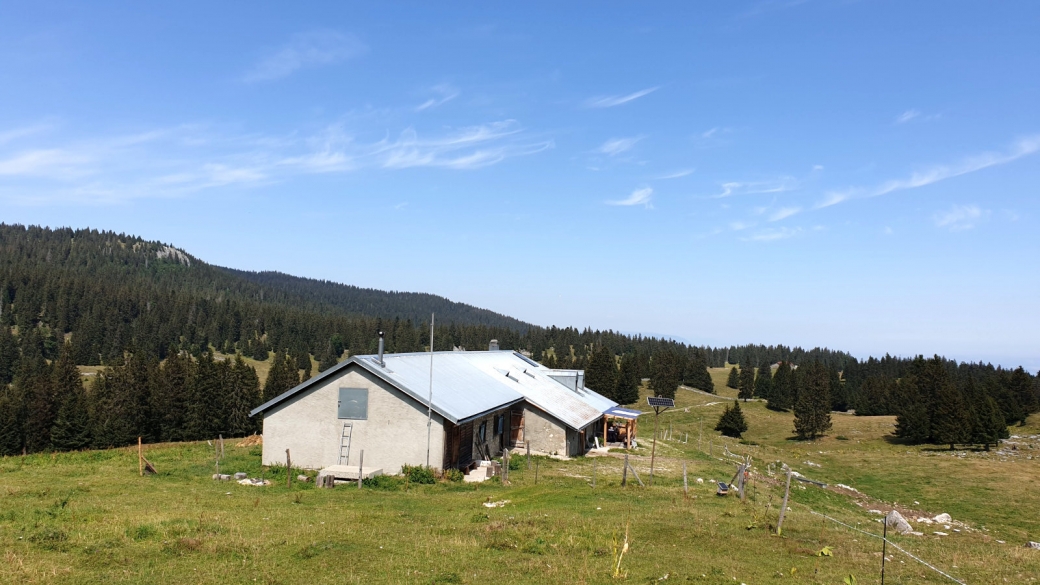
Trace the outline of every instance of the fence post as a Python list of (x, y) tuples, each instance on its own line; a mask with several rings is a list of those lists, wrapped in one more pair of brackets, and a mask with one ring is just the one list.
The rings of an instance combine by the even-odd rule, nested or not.
[(791, 478), (793, 472), (789, 469), (787, 473), (785, 492), (781, 507), (780, 514), (778, 521), (776, 534), (781, 536), (782, 525), (787, 507), (789, 495)]
[(530, 443), (529, 441), (525, 441), (526, 447), (526, 467), (529, 471), (531, 467), (530, 463), (531, 463), (530, 457), (531, 459), (530, 452)]
[(363, 460), (364, 450), (361, 450), (359, 460), (358, 483), (358, 487), (359, 491), (362, 487), (363, 479)]
[(627, 482), (628, 462), (628, 453), (626, 453), (625, 456), (623, 470), (623, 474), (621, 484), (622, 487), (625, 487)]
[[(290, 450), (286, 448), (286, 457), (287, 479), (287, 488), (291, 488), (291, 467)], [(218, 462), (219, 465), (219, 459)]]
[(596, 485), (596, 461), (597, 460), (593, 459), (592, 472), (592, 488), (595, 489)]
[(687, 470), (687, 466), (685, 460), (683, 463), (683, 479), (684, 493), (684, 497), (688, 497), (688, 487)]

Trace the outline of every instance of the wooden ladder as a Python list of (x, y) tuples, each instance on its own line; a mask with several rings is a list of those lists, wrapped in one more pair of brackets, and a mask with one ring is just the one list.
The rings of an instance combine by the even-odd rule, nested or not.
[(341, 435), (341, 441), (339, 459), (339, 465), (345, 465), (349, 464), (349, 458), (352, 430), (352, 423), (348, 422), (344, 423)]

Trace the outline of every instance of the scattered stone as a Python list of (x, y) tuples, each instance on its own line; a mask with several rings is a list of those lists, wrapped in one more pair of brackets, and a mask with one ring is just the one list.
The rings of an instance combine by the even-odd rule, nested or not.
[(933, 520), (929, 518), (918, 517), (916, 520), (920, 523), (927, 524), (932, 524)]
[(934, 535), (943, 536), (948, 536), (948, 534), (944, 532), (938, 531), (933, 532)]
[(297, 476), (298, 481), (302, 482), (306, 482), (310, 481), (310, 478), (306, 475), (301, 474)]
[(211, 477), (215, 480), (222, 481), (227, 481), (231, 479), (231, 476), (226, 474), (215, 474)]
[(1040, 542), (1038, 542), (1030, 541), (1026, 543), (1025, 547), (1031, 549), (1040, 550)]
[(839, 484), (835, 484), (835, 487), (857, 493), (861, 493), (858, 490), (850, 486), (844, 484), (838, 483)]
[(235, 480), (239, 480), (247, 478), (247, 474), (244, 472), (239, 472), (234, 474), (234, 476)]
[(503, 507), (511, 501), (509, 500), (502, 500), (495, 502), (484, 502), (482, 506), (489, 508)]
[(933, 519), (936, 523), (947, 524), (952, 521), (952, 517), (947, 513), (943, 513), (934, 517)]
[(1006, 541), (1000, 540), (996, 540), (997, 543), (1002, 544), (1006, 544)]
[(258, 478), (248, 478), (246, 479), (240, 479), (237, 483), (241, 485), (256, 486), (264, 486), (271, 485), (271, 481)]
[(705, 483), (704, 482), (703, 478), (697, 478), (696, 481), (696, 483), (701, 484)]
[(895, 510), (891, 510), (886, 516), (885, 523), (888, 527), (893, 529), (902, 534), (907, 534), (913, 531), (911, 526), (901, 514)]
[(921, 536), (925, 535), (922, 533), (924, 532), (912, 531), (908, 534), (916, 536)]

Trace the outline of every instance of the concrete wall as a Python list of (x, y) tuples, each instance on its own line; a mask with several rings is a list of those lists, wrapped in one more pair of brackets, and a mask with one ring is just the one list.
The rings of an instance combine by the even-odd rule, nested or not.
[(548, 454), (557, 453), (561, 455), (566, 455), (568, 451), (567, 442), (567, 427), (557, 419), (538, 409), (525, 404), (524, 409), (524, 439), (529, 442), (532, 450)]
[[(417, 465), (426, 463), (427, 449), (427, 409), (411, 398), (358, 366), (351, 366), (333, 378), (324, 381), (265, 412), (263, 424), (263, 464), (285, 464), (285, 449), (290, 449), (293, 465), (311, 469), (318, 469), (339, 463), (340, 439), (344, 422), (353, 423), (349, 465), (357, 465), (364, 449), (364, 468), (381, 468), (385, 474), (398, 474), (403, 464)], [(341, 387), (368, 389), (368, 420), (342, 420), (338, 418), (339, 391)], [(443, 419), (434, 412), (430, 450), (430, 466), (442, 468), (445, 435)]]
[[(486, 443), (488, 444), (492, 457), (498, 457), (501, 453), (509, 432), (509, 424), (510, 408), (505, 408), (473, 420), (473, 443), (472, 450), (474, 462), (481, 459), (480, 450), (477, 449), (479, 441), (478, 434), (481, 423), (486, 422), (487, 428)], [(500, 436), (495, 436), (495, 418), (499, 415), (504, 415), (504, 433)]]

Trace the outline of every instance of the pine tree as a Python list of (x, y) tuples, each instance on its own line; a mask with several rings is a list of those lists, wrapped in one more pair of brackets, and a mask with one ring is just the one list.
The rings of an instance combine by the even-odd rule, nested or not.
[(592, 356), (585, 371), (585, 386), (614, 401), (618, 401), (616, 390), (618, 382), (618, 371), (617, 364), (614, 354), (607, 347), (599, 347)]
[(839, 412), (847, 412), (851, 407), (847, 388), (838, 369), (833, 367), (827, 367), (830, 385), (831, 403), (831, 410)]
[(226, 428), (229, 436), (242, 436), (250, 434), (257, 429), (256, 421), (250, 418), (249, 414), (251, 410), (260, 404), (260, 390), (259, 379), (254, 369), (246, 364), (240, 355), (236, 355), (234, 362), (231, 367), (231, 382), (230, 387), (225, 395)]
[(728, 404), (719, 419), (715, 429), (725, 436), (736, 438), (740, 438), (743, 433), (747, 431), (748, 427), (740, 406), (739, 400), (733, 402), (732, 408)]
[(1028, 373), (1020, 366), (1012, 372), (1009, 382), (1009, 388), (1011, 392), (1015, 397), (1024, 415), (1018, 421), (1020, 425), (1024, 425), (1028, 415), (1040, 411), (1040, 402), (1034, 391), (1033, 381)]
[(167, 353), (167, 358), (161, 369), (150, 400), (150, 410), (152, 414), (152, 425), (156, 430), (158, 435), (157, 440), (163, 442), (188, 440), (185, 421), (191, 392), (191, 386), (195, 377), (195, 364), (187, 354), (172, 346)]
[(728, 377), (727, 381), (726, 386), (733, 389), (739, 389), (739, 375), (737, 367), (733, 366), (730, 371)]
[(640, 380), (638, 374), (636, 359), (634, 355), (630, 354), (624, 354), (621, 359), (617, 383), (616, 396), (615, 401), (623, 405), (633, 404), (639, 400), (639, 390)]
[(25, 434), (24, 423), (27, 411), (24, 397), (20, 388), (14, 385), (0, 386), (0, 455), (17, 455), (22, 453), (25, 446)]
[(830, 381), (827, 368), (820, 363), (814, 361), (804, 368), (804, 372), (801, 377), (803, 385), (794, 408), (795, 418), (794, 422), (796, 435), (803, 440), (813, 440), (825, 433), (832, 425), (830, 415), (831, 404), (830, 391)]
[(754, 396), (755, 377), (754, 368), (749, 364), (742, 364), (738, 378), (738, 398), (747, 401)]
[(221, 370), (211, 354), (207, 352), (198, 359), (195, 366), (193, 378), (190, 382), (185, 421), (185, 434), (188, 440), (197, 440), (213, 438), (224, 430), (219, 419), (219, 413), (223, 403), (222, 390)]
[(673, 350), (667, 349), (653, 354), (651, 362), (650, 389), (654, 391), (657, 396), (674, 398), (679, 385), (682, 379), (682, 365), (678, 356)]
[(42, 354), (33, 356), (24, 356), (14, 384), (18, 386), (26, 401), (25, 438), (25, 446), (28, 452), (38, 452), (50, 448), (50, 430), (56, 418), (60, 403), (55, 392), (50, 369)]
[(772, 390), (767, 403), (767, 408), (778, 411), (787, 411), (792, 407), (793, 393), (793, 373), (789, 362), (781, 362), (772, 380)]
[(754, 392), (754, 396), (758, 398), (768, 399), (770, 395), (772, 387), (772, 371), (770, 361), (765, 361), (759, 366), (756, 377)]

